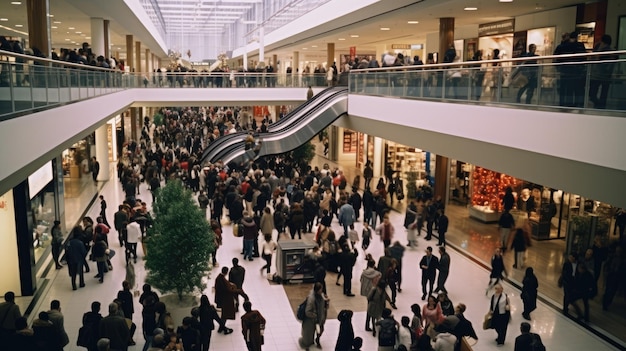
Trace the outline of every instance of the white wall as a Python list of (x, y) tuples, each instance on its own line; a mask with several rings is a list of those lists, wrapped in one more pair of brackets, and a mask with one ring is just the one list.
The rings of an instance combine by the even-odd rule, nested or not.
[(16, 230), (15, 215), (13, 200), (13, 193), (10, 189), (8, 192), (0, 196), (0, 265), (3, 271), (0, 281), (0, 291), (4, 292), (13, 291), (17, 296), (21, 295), (21, 291), (18, 262), (18, 256)]

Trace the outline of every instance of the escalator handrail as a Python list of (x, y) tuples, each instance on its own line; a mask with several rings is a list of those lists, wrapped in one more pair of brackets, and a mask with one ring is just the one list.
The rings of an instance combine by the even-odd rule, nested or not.
[[(207, 146), (203, 152), (202, 160), (217, 160), (211, 153), (219, 153), (224, 147), (228, 147), (225, 143), (232, 144), (231, 140), (239, 138), (245, 138), (248, 132), (239, 132), (231, 134), (219, 138)], [(268, 127), (268, 131), (273, 130), (280, 127), (289, 121), (293, 115), (297, 114), (304, 109), (317, 101), (326, 97), (326, 94), (331, 93), (337, 88), (335, 87), (331, 87), (323, 90), (317, 94), (311, 99), (298, 106), (286, 116)], [(234, 141), (235, 142), (241, 142), (244, 140)]]
[[(286, 124), (280, 129), (272, 132), (262, 133), (257, 136), (263, 139), (263, 136), (273, 136), (277, 134), (283, 134), (293, 128), (301, 124), (301, 121), (308, 118), (313, 114), (317, 114), (326, 110), (328, 107), (330, 101), (335, 101), (339, 94), (347, 98), (347, 88), (336, 89), (332, 93), (332, 95), (324, 99), (310, 108), (309, 110), (305, 111), (298, 115), (290, 116), (290, 124)], [(231, 144), (225, 148), (223, 148), (216, 152), (215, 156), (207, 161), (214, 162), (220, 160), (224, 161), (226, 155), (237, 152), (242, 150), (236, 150), (243, 148), (245, 144), (242, 142)], [(240, 148), (236, 146), (240, 144)]]
[[(292, 134), (294, 129), (300, 129), (303, 125), (300, 123), (294, 123), (285, 128), (280, 131), (271, 133), (263, 133), (259, 134), (259, 138), (261, 138), (265, 145), (265, 142), (275, 142), (281, 140), (287, 136), (284, 134)], [(245, 154), (244, 144), (240, 144), (228, 150), (230, 152), (224, 154), (229, 156), (223, 156), (222, 160), (227, 163)], [(323, 109), (317, 109), (306, 115), (309, 118), (316, 118), (327, 111), (341, 101), (336, 99), (339, 96), (335, 95), (335, 98), (332, 104), (325, 104)], [(321, 130), (331, 124), (338, 118), (347, 114), (346, 110), (335, 117), (324, 126)], [(263, 150), (266, 149), (262, 147), (261, 152), (255, 157), (260, 157), (269, 155), (274, 153), (264, 153)], [(315, 132), (312, 136), (305, 141), (311, 140), (316, 134)], [(292, 151), (290, 150), (281, 150), (281, 153)], [(345, 96), (341, 96), (345, 99), (347, 97), (347, 91)]]
[[(318, 109), (319, 107), (324, 105), (327, 100), (331, 99), (337, 94), (343, 92), (347, 92), (347, 88), (343, 87), (339, 88), (333, 87), (324, 90), (311, 99), (301, 105), (279, 121), (282, 123), (277, 122), (272, 124), (272, 128), (268, 128), (268, 132), (276, 132), (289, 125), (297, 122), (304, 116)], [(205, 150), (202, 158), (202, 162), (208, 161), (215, 162), (221, 159), (221, 155), (227, 153), (231, 150), (233, 145), (244, 142), (247, 132), (238, 132), (220, 138), (208, 146)]]

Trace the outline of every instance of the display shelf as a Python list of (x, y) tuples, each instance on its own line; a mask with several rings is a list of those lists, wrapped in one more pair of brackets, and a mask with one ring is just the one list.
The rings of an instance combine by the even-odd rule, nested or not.
[(500, 215), (498, 212), (493, 212), (489, 210), (482, 207), (475, 206), (471, 206), (469, 209), (469, 217), (482, 221), (484, 223), (489, 223), (498, 222)]

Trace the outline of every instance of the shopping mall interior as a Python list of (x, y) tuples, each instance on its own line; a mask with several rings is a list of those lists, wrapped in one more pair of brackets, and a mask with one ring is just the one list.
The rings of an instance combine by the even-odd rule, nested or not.
[[(626, 3), (618, 0), (587, 1), (455, 0), (218, 0), (0, 1), (0, 81), (0, 159), (0, 224), (3, 228), (0, 262), (4, 270), (0, 284), (0, 295), (12, 290), (29, 326), (53, 300), (60, 300), (70, 341), (65, 350), (82, 349), (75, 344), (82, 317), (94, 300), (103, 303), (103, 316), (126, 278), (123, 254), (112, 258), (113, 269), (102, 284), (86, 273), (86, 288), (72, 290), (66, 267), (57, 270), (52, 259), (51, 223), (60, 220), (64, 241), (84, 216), (100, 216), (100, 194), (107, 200), (109, 220), (125, 197), (116, 169), (132, 141), (141, 139), (144, 117), (156, 125), (163, 108), (235, 110), (259, 123), (266, 118), (276, 122), (258, 135), (254, 154), (245, 146), (246, 132), (220, 137), (201, 152), (200, 166), (219, 161), (230, 165), (283, 154), (309, 142), (315, 150), (310, 167), (338, 169), (363, 192), (365, 164), (371, 164), (374, 182), (393, 180), (405, 198), (388, 204), (396, 240), (405, 245), (408, 239), (403, 220), (408, 204), (427, 188), (442, 199), (450, 224), (446, 240), (452, 263), (447, 289), (453, 303), (464, 302), (479, 339), (467, 341), (473, 350), (496, 350), (495, 331), (480, 328), (490, 302), (485, 293), (494, 251), (501, 246), (498, 221), (504, 211), (502, 197), (510, 186), (515, 199), (511, 213), (517, 226), (525, 226), (532, 240), (525, 254), (525, 267), (533, 267), (539, 283), (538, 306), (529, 322), (548, 348), (626, 350), (626, 267), (621, 258), (626, 222), (626, 160), (616, 151), (626, 149), (626, 97), (622, 89), (626, 66)], [(294, 312), (313, 286), (310, 282), (277, 284), (258, 272), (264, 263), (259, 259), (241, 263), (248, 272), (244, 287), (252, 303), (267, 319), (264, 350), (299, 349), (300, 325)], [(368, 300), (360, 294), (360, 273), (366, 268), (365, 251), (359, 248), (352, 288), (357, 297), (347, 297), (336, 283), (337, 273), (326, 274), (330, 309), (319, 347), (333, 349), (339, 333), (338, 313), (343, 309), (353, 310), (354, 334), (364, 339), (363, 350), (375, 350), (378, 342), (364, 328)], [(564, 264), (571, 253), (596, 269), (597, 293), (589, 299), (590, 320), (563, 314), (563, 290), (558, 283)], [(407, 247), (403, 260), (404, 283), (393, 314), (396, 320), (411, 315), (411, 304), (423, 305), (418, 264), (428, 246), (436, 247), (436, 238), (426, 242), (423, 231), (415, 247)], [(522, 318), (521, 288), (525, 270), (513, 268), (515, 253), (505, 252), (504, 261), (508, 274), (502, 285), (511, 301), (511, 319), (504, 348), (512, 351)], [(232, 257), (241, 258), (241, 239), (234, 236), (232, 225), (223, 217), (223, 244), (217, 255), (219, 267), (230, 266)], [(229, 335), (213, 334), (212, 350), (245, 350), (239, 314), (227, 325), (236, 331)], [(135, 267), (135, 311), (139, 311), (139, 292), (147, 276), (142, 249)], [(572, 33), (581, 50), (557, 58), (563, 34)], [(129, 351), (143, 348), (141, 312), (131, 318), (138, 328)], [(137, 195), (151, 211), (152, 201), (147, 183), (141, 183)], [(213, 301), (213, 285), (220, 268), (213, 268), (205, 277), (209, 299)], [(168, 306), (178, 326), (191, 307)], [(383, 255), (383, 244), (376, 237), (366, 252), (377, 258)], [(102, 166), (95, 182), (91, 177), (94, 156)], [(583, 72), (574, 80), (564, 72), (573, 66)], [(572, 84), (573, 102), (563, 97), (568, 84)], [(315, 241), (311, 233), (296, 242), (308, 245)], [(538, 56), (528, 61), (527, 50), (532, 43)], [(80, 60), (82, 55), (94, 58), (93, 66)], [(277, 253), (272, 270), (282, 271)], [(362, 216), (355, 226), (359, 234), (364, 226)], [(331, 228), (340, 233), (343, 227), (335, 220)]]

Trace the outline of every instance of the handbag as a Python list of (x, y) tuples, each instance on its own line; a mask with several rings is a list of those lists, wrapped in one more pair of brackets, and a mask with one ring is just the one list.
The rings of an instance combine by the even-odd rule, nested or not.
[(492, 322), (493, 314), (490, 310), (485, 316), (483, 322), (483, 330), (493, 329), (492, 328)]

